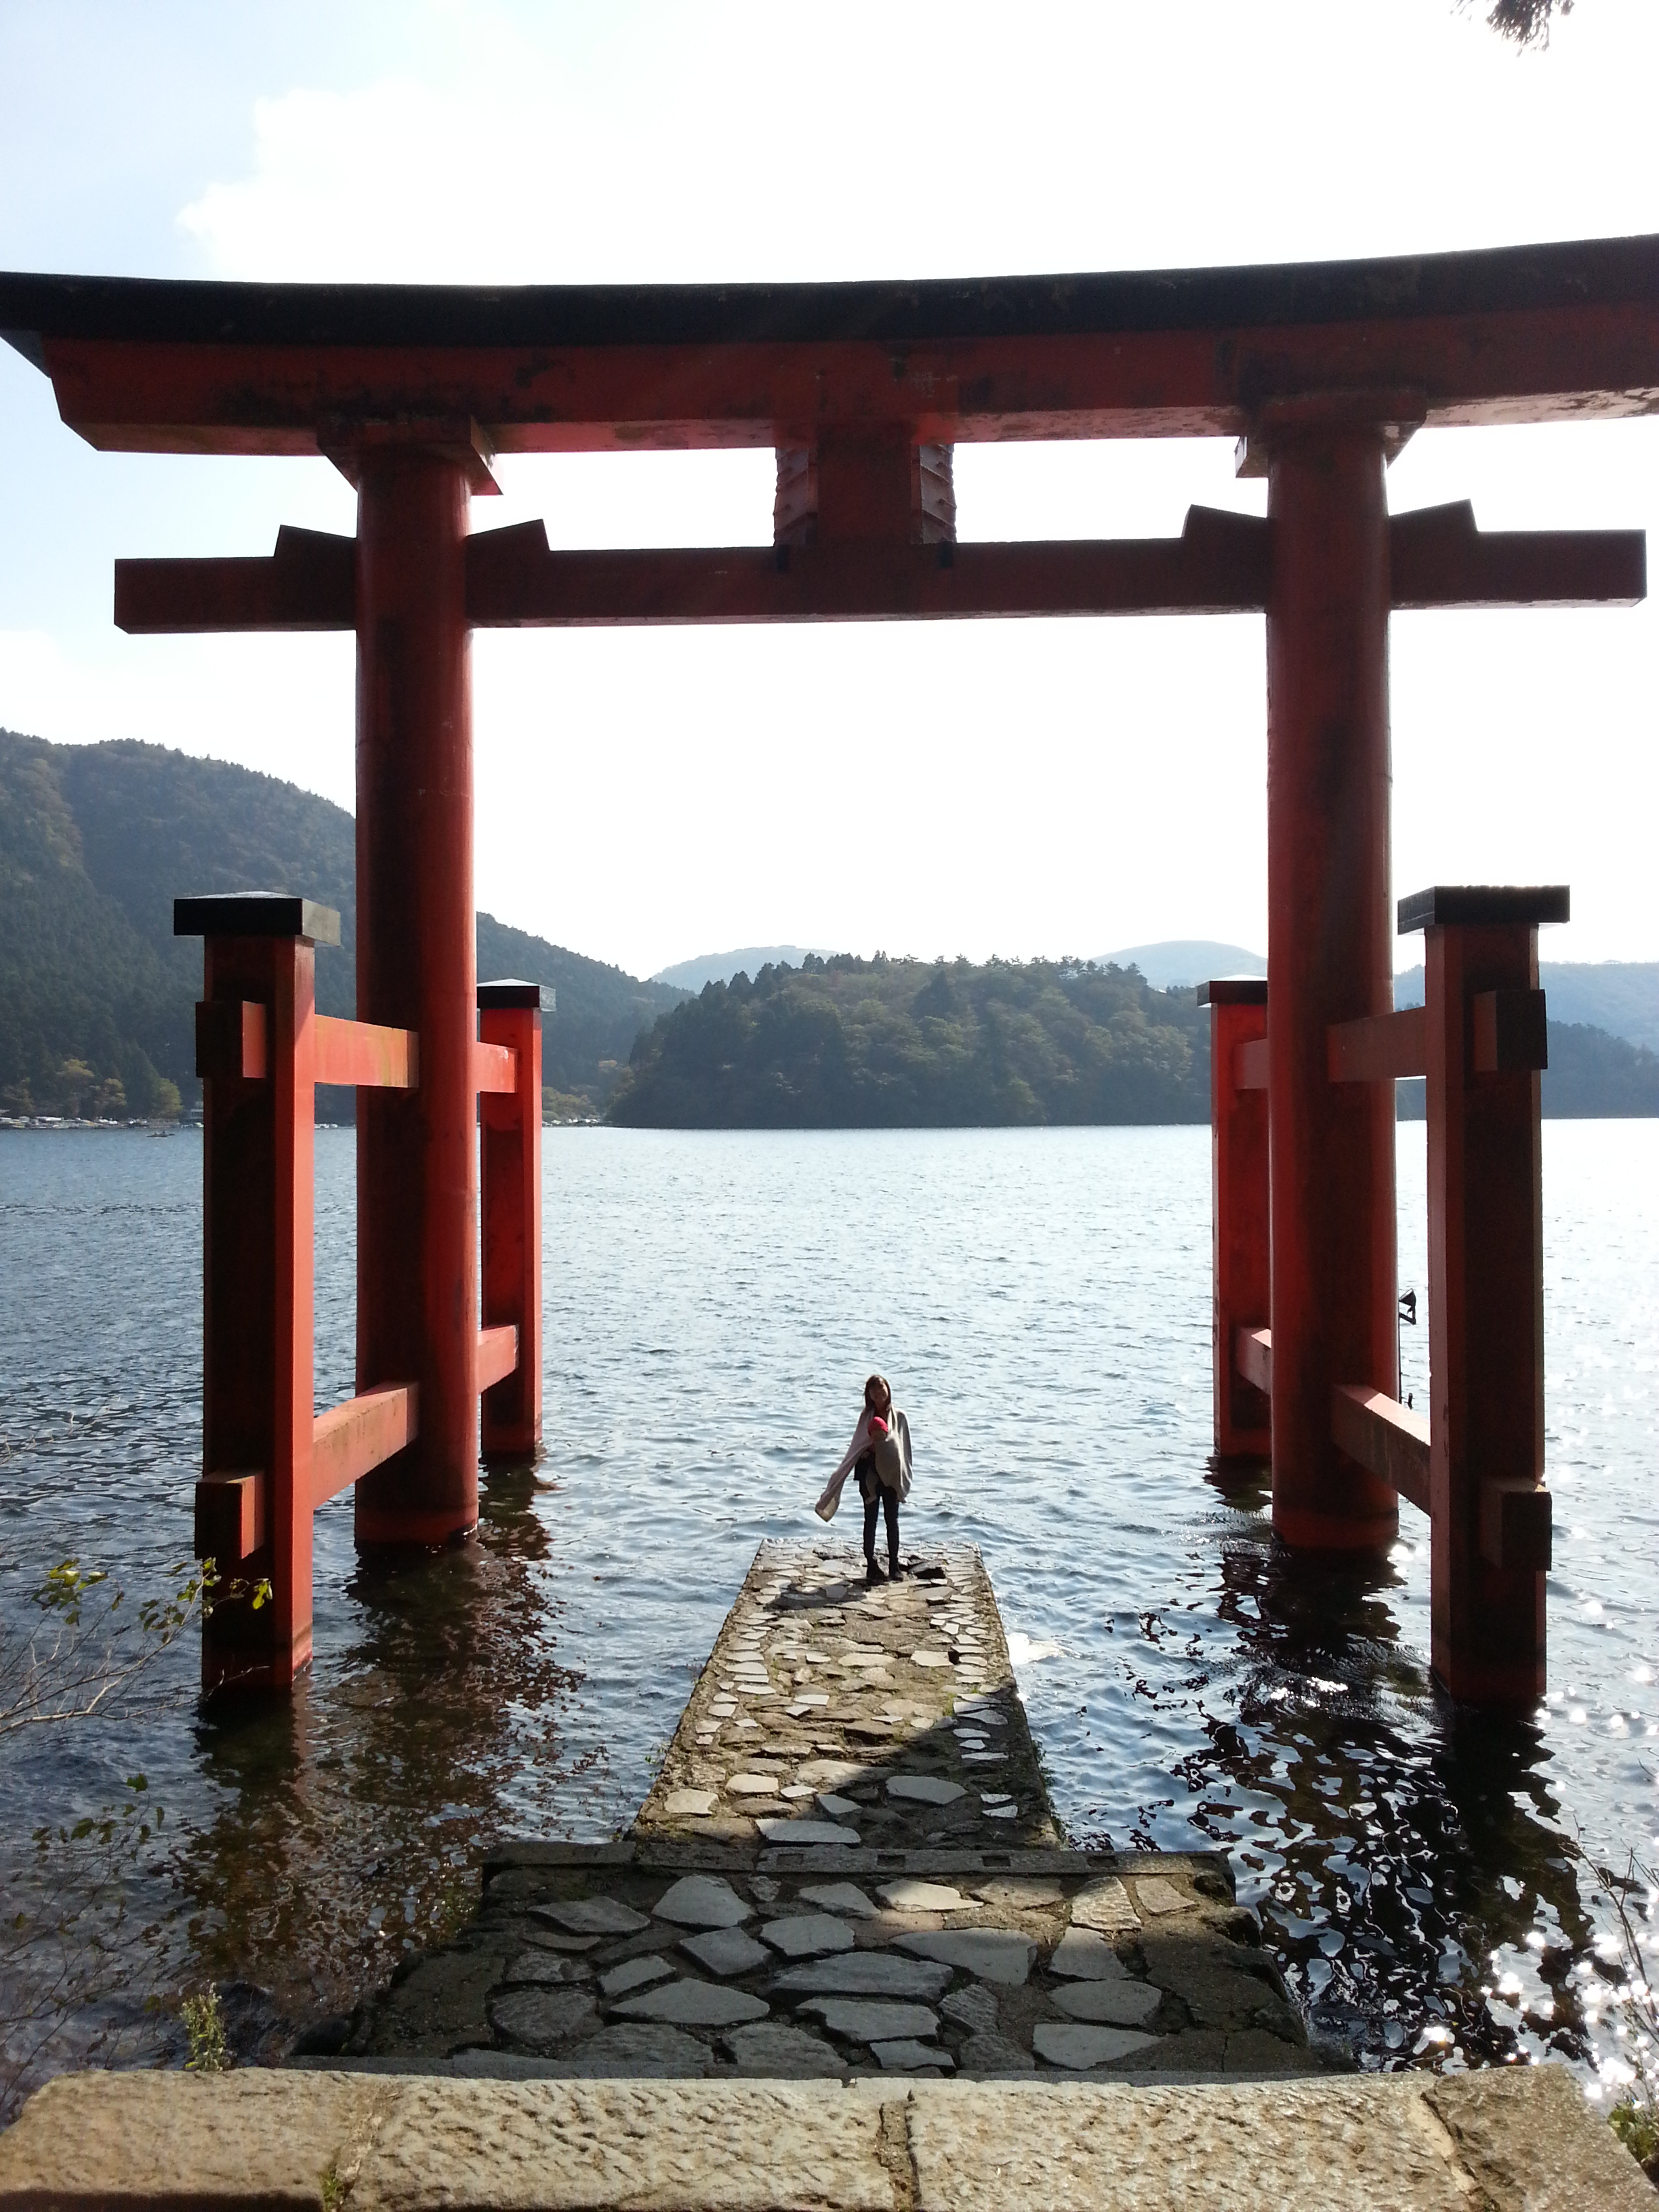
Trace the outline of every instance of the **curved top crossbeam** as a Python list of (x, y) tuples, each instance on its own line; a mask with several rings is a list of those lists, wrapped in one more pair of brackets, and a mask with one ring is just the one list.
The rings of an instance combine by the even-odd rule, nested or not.
[(230, 283), (0, 274), (0, 333), (52, 379), (64, 420), (95, 446), (113, 450), (317, 453), (372, 421), (425, 419), (501, 451), (812, 444), (829, 426), (892, 426), (914, 441), (1245, 434), (1311, 402), (1325, 417), (1345, 394), (1370, 418), (1438, 425), (1643, 414), (1659, 410), (1659, 238), (1642, 237), (1370, 260), (1171, 271), (827, 284), (522, 287)]

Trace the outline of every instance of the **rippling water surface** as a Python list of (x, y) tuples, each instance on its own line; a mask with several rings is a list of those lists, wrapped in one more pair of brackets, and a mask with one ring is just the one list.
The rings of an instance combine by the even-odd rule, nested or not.
[[(1455, 1713), (1428, 1684), (1427, 1526), (1407, 1507), (1389, 1560), (1336, 1573), (1291, 1562), (1272, 1542), (1263, 1488), (1209, 1472), (1208, 1133), (1202, 1129), (726, 1134), (549, 1130), (545, 1147), (546, 1460), (538, 1472), (489, 1480), (479, 1542), (396, 1566), (356, 1561), (346, 1498), (318, 1516), (316, 1667), (291, 1704), (256, 1714), (198, 1709), (191, 1635), (93, 1721), (0, 1741), (0, 1869), (33, 1913), (28, 1940), (0, 1956), (13, 2015), (33, 2013), (41, 2066), (75, 2051), (141, 2057), (169, 2045), (173, 1993), (208, 1973), (262, 1984), (289, 2019), (332, 2008), (465, 1908), (480, 1840), (501, 1829), (593, 1838), (626, 1822), (761, 1536), (817, 1531), (810, 1502), (846, 1443), (869, 1367), (890, 1372), (916, 1438), (914, 1535), (977, 1542), (988, 1563), (1060, 1813), (1077, 1841), (1226, 1848), (1316, 2025), (1350, 2037), (1367, 2064), (1474, 2062), (1551, 2048), (1586, 2064), (1614, 2052), (1607, 1922), (1571, 1844), (1619, 1864), (1659, 1851), (1659, 1122), (1545, 1125), (1548, 1473), (1557, 1499), (1548, 1705), (1524, 1723)], [(199, 1139), (91, 1133), (0, 1136), (0, 1615), (15, 1626), (46, 1565), (74, 1553), (142, 1595), (188, 1550), (199, 1395)], [(350, 1392), (352, 1137), (319, 1134), (319, 1405)], [(1401, 1285), (1425, 1285), (1422, 1125), (1401, 1128)], [(1405, 1387), (1426, 1389), (1426, 1329), (1404, 1330)], [(252, 2048), (272, 2008), (249, 1992), (237, 2031)], [(72, 1823), (136, 1806), (112, 1844)]]

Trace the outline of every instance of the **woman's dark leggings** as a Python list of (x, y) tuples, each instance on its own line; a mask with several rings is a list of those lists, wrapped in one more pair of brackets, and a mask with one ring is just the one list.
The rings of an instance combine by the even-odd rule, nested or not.
[(864, 1553), (867, 1561), (873, 1562), (878, 1510), (884, 1510), (890, 1566), (896, 1565), (899, 1557), (898, 1515), (898, 1493), (877, 1481), (872, 1488), (864, 1493)]

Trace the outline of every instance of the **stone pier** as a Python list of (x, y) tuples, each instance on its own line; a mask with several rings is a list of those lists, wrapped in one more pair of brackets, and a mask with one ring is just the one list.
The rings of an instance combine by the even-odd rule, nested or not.
[(547, 2208), (549, 2212), (1022, 2212), (1251, 2203), (1346, 2208), (1638, 2206), (1653, 2202), (1643, 2176), (1561, 2069), (1360, 2078), (1309, 2042), (1220, 1855), (1112, 1855), (1066, 1849), (1049, 1802), (982, 1563), (967, 1548), (921, 1553), (907, 1580), (866, 1588), (857, 1557), (822, 1545), (762, 1547), (629, 1834), (611, 1844), (504, 1844), (487, 1859), (481, 1909), (459, 1939), (405, 1970), (332, 2048), (216, 2081), (155, 2075), (68, 2078), (40, 2091), (0, 2145), (0, 2208), (213, 2206)]
[(344, 2048), (305, 2063), (488, 2077), (600, 2076), (1231, 2077), (1320, 2072), (1342, 2056), (1313, 2051), (1249, 1911), (1237, 1906), (1224, 1856), (1090, 1854), (1065, 1847), (1030, 1736), (989, 1580), (975, 1549), (921, 1550), (903, 1580), (866, 1586), (858, 1556), (829, 1546), (765, 1544), (757, 1553), (629, 1837), (614, 1845), (506, 1844), (488, 1858), (481, 1911), (459, 1941), (421, 1960), (359, 2017)]

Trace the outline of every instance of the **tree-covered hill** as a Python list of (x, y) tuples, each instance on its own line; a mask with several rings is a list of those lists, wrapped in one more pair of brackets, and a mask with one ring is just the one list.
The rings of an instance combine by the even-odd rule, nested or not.
[[(139, 743), (64, 747), (0, 731), (0, 1112), (165, 1113), (193, 1097), (193, 1006), (201, 989), (201, 945), (172, 935), (174, 896), (275, 888), (302, 892), (340, 910), (343, 946), (318, 950), (318, 1005), (323, 1012), (349, 1016), (355, 1010), (355, 842), (353, 817), (342, 808), (271, 776)], [(685, 995), (508, 928), (482, 912), (477, 918), (480, 975), (514, 975), (556, 987), (558, 1011), (544, 1034), (544, 1078), (562, 1111), (598, 1111), (641, 1028)]]
[(1154, 993), (1135, 972), (1069, 962), (970, 965), (836, 957), (711, 984), (641, 1037), (608, 1111), (613, 1121), (643, 1126), (785, 1127), (1198, 1121), (1208, 1120), (1208, 1017), (1188, 992)]
[[(709, 985), (697, 999), (550, 945), (478, 915), (479, 974), (520, 975), (556, 988), (558, 1010), (544, 1030), (544, 1077), (554, 1115), (611, 1111), (621, 1123), (691, 1127), (957, 1126), (994, 1123), (1204, 1121), (1208, 1116), (1208, 1020), (1188, 990), (1153, 991), (1135, 969), (1069, 962), (970, 965), (817, 957)], [(175, 895), (274, 888), (304, 892), (340, 909), (343, 946), (318, 951), (318, 999), (325, 1013), (355, 1012), (355, 844), (350, 815), (276, 778), (140, 743), (64, 748), (0, 731), (0, 1113), (164, 1114), (194, 1098), (192, 1008), (200, 991), (200, 943), (171, 933)], [(1547, 1115), (1659, 1115), (1659, 1056), (1594, 1026), (1551, 1022)], [(349, 1110), (349, 1092), (320, 1102), (325, 1116)], [(1401, 1086), (1401, 1111), (1413, 1111), (1419, 1085)]]
[[(844, 957), (762, 969), (757, 978), (712, 983), (640, 1036), (628, 1073), (612, 1094), (607, 1118), (624, 1125), (690, 1127), (945, 1127), (1013, 1124), (1206, 1122), (1209, 1117), (1209, 1016), (1187, 988), (1153, 991), (1135, 969), (1071, 962), (946, 965)], [(1553, 1119), (1659, 1115), (1659, 1056), (1592, 1027), (1551, 1023), (1542, 1110)], [(1401, 1117), (1421, 1117), (1422, 1084), (1400, 1085)]]

